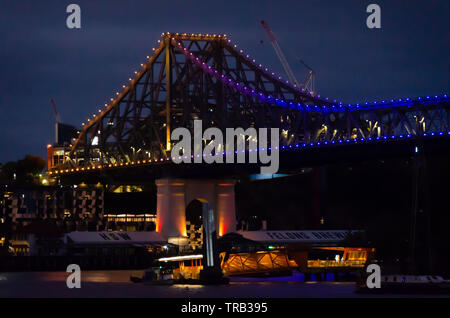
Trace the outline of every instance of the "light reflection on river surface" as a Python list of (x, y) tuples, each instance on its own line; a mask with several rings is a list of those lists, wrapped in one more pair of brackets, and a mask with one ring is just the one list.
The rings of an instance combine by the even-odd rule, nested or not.
[[(142, 276), (143, 270), (121, 270), (119, 271), (81, 271), (81, 289), (69, 289), (66, 285), (66, 280), (69, 274), (65, 272), (18, 272), (0, 273), (0, 297), (89, 297), (121, 297), (143, 298), (174, 297), (179, 298), (192, 297), (215, 298), (264, 298), (268, 297), (275, 298), (298, 298), (321, 297), (349, 298), (354, 297), (377, 297), (372, 295), (354, 294), (355, 286), (353, 282), (303, 282), (299, 276), (271, 278), (235, 278), (227, 285), (212, 286), (190, 285), (180, 285), (162, 286), (150, 285), (143, 283), (130, 283), (130, 276)], [(390, 295), (383, 295), (380, 297), (391, 297)], [(392, 297), (403, 297), (400, 294)]]

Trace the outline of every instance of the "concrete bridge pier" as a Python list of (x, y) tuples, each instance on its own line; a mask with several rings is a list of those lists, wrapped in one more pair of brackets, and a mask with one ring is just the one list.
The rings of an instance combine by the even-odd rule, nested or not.
[(191, 201), (198, 199), (206, 200), (214, 210), (214, 217), (216, 224), (217, 233), (219, 236), (236, 231), (235, 195), (234, 190), (235, 181), (228, 179), (184, 179), (166, 178), (156, 180), (157, 192), (157, 213), (156, 230), (176, 244), (177, 239), (181, 245), (187, 244), (186, 221), (186, 208)]

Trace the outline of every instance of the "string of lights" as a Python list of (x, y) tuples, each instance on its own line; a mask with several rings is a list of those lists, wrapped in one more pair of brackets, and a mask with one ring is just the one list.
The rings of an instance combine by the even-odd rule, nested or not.
[[(443, 131), (439, 132), (424, 133), (419, 135), (406, 134), (377, 137), (359, 138), (343, 139), (328, 141), (322, 141), (307, 143), (300, 143), (293, 145), (283, 145), (279, 147), (274, 147), (274, 151), (290, 151), (307, 149), (321, 147), (345, 145), (354, 145), (364, 143), (387, 142), (412, 139), (419, 137), (426, 137), (424, 138), (437, 137), (450, 136), (450, 131)], [(55, 175), (68, 173), (85, 172), (111, 168), (127, 168), (131, 166), (139, 166), (153, 164), (171, 164), (175, 157), (163, 157), (153, 160), (141, 160), (123, 163), (105, 164), (94, 165), (86, 167), (66, 169), (57, 170), (49, 172), (49, 175)], [(203, 154), (202, 157), (209, 157), (226, 156), (228, 152), (219, 152), (215, 154)], [(178, 156), (178, 159), (187, 159), (189, 156)], [(240, 151), (247, 153), (254, 151), (251, 149), (250, 149)], [(265, 151), (265, 147), (253, 150), (256, 151)], [(272, 151), (272, 147), (267, 147), (268, 150)], [(191, 159), (194, 159), (194, 155), (190, 155)], [(233, 152), (237, 154), (238, 150)], [(197, 155), (198, 158), (201, 155)]]
[[(168, 32), (162, 34), (163, 39), (167, 38), (171, 40), (174, 47), (176, 48), (203, 71), (213, 76), (221, 82), (244, 95), (257, 98), (261, 101), (272, 105), (310, 112), (333, 113), (395, 107), (399, 106), (410, 107), (417, 105), (432, 105), (450, 101), (447, 94), (414, 98), (409, 98), (385, 100), (345, 105), (341, 102), (336, 103), (335, 99), (330, 105), (312, 105), (299, 103), (276, 98), (250, 88), (238, 82), (209, 65), (185, 47), (181, 41), (186, 40), (194, 40), (219, 41), (226, 45), (228, 49), (244, 58), (253, 68), (257, 68), (273, 80), (282, 81), (282, 77), (259, 64), (242, 50), (238, 51), (237, 46), (232, 44), (225, 34), (220, 35), (176, 33), (172, 34)], [(165, 47), (164, 41), (158, 40), (159, 46), (151, 50), (155, 53), (151, 56), (147, 56), (147, 61), (141, 64), (141, 71), (134, 71), (135, 76), (129, 79), (130, 84), (122, 86), (123, 90), (116, 93), (115, 98), (111, 98), (109, 103), (105, 103), (105, 109), (99, 109), (97, 114), (93, 114), (93, 119), (88, 118), (88, 124), (82, 123), (83, 129), (86, 130), (97, 121), (101, 119), (119, 103), (129, 92), (145, 73)], [(293, 144), (279, 147), (282, 150), (355, 143), (368, 142), (413, 138), (416, 134), (403, 134), (397, 135), (347, 139), (343, 138), (335, 140)], [(170, 157), (162, 157), (157, 159), (136, 161), (121, 163), (98, 165), (69, 169), (63, 169), (50, 172), (52, 174), (86, 171), (97, 169), (125, 167), (130, 165), (157, 164), (171, 162)], [(450, 135), (450, 131), (443, 131), (420, 134), (424, 137)], [(304, 88), (300, 88), (286, 80), (284, 83), (299, 91), (304, 92)], [(315, 96), (310, 92), (308, 93), (320, 103), (320, 95)], [(80, 139), (79, 137), (72, 149), (75, 148)]]
[[(163, 38), (172, 36), (172, 41), (175, 41), (176, 45), (182, 49), (182, 52), (197, 64), (207, 68), (207, 71), (214, 75), (227, 85), (240, 91), (241, 93), (257, 97), (262, 101), (270, 103), (279, 106), (303, 111), (320, 112), (332, 112), (355, 111), (402, 106), (410, 107), (417, 104), (434, 104), (438, 102), (450, 102), (448, 94), (420, 97), (415, 99), (409, 98), (403, 98), (351, 104), (336, 103), (335, 99), (332, 106), (320, 105), (310, 105), (292, 102), (266, 96), (262, 93), (251, 90), (230, 78), (207, 65), (186, 48), (182, 46), (181, 42), (176, 42), (175, 39), (184, 40), (189, 40), (193, 39), (202, 40), (218, 40), (225, 41), (228, 45), (230, 49), (237, 49), (237, 44), (231, 45), (231, 40), (227, 40), (227, 34), (220, 35), (176, 33), (171, 35), (170, 32), (160, 34)], [(116, 92), (116, 98), (110, 98), (110, 103), (105, 103), (105, 110), (98, 109), (99, 115), (93, 114), (92, 116), (95, 120), (99, 120), (115, 106), (130, 90), (143, 75), (164, 47), (164, 43), (158, 39), (159, 46), (152, 49), (154, 53), (152, 56), (147, 56), (147, 63), (141, 63), (141, 71), (134, 71), (135, 77), (129, 78), (130, 84), (122, 86), (122, 92)], [(251, 58), (248, 54), (244, 55), (243, 49), (238, 52), (243, 55), (247, 61), (260, 70), (275, 79), (282, 80), (281, 76), (277, 76), (274, 72), (270, 72), (268, 68), (264, 68), (261, 64), (256, 64), (256, 60)], [(88, 117), (88, 124), (82, 123), (83, 129), (86, 130), (95, 122)], [(304, 88), (300, 88), (286, 80), (285, 83), (298, 90), (304, 92)], [(324, 100), (329, 101), (328, 96)], [(317, 95), (318, 99), (321, 96)]]

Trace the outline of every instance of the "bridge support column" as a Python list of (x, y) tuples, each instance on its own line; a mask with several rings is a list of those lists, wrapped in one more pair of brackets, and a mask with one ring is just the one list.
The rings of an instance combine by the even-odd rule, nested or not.
[(167, 237), (186, 237), (185, 202), (185, 184), (183, 180), (173, 179), (161, 179), (156, 180), (157, 192), (157, 212), (156, 231)]
[(235, 198), (234, 187), (235, 183), (233, 180), (232, 182), (225, 180), (225, 182), (220, 182), (216, 184), (216, 206), (217, 214), (216, 212), (218, 234), (219, 236), (236, 231), (236, 223), (235, 202)]
[(189, 203), (196, 199), (201, 199), (207, 201), (213, 209), (216, 222), (217, 234), (221, 236), (236, 230), (235, 197), (234, 190), (235, 180), (223, 179), (177, 179), (168, 178), (156, 180), (157, 192), (157, 231), (167, 237), (186, 237), (186, 208)]

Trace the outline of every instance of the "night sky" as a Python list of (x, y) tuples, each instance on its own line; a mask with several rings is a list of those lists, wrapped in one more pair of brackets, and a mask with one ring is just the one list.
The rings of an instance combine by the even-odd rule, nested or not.
[[(80, 1), (50, 1), (0, 0), (0, 162), (20, 159), (26, 154), (45, 156), (45, 146), (54, 140), (53, 116), (50, 99), (55, 98), (62, 121), (78, 127), (116, 93), (151, 52), (162, 32), (199, 33), (225, 33), (237, 45), (260, 63), (284, 77), (283, 69), (259, 22), (262, 18), (268, 22), (298, 79), (303, 81), (307, 71), (297, 60), (302, 59), (316, 71), (316, 91), (323, 96), (349, 103), (394, 98), (441, 94), (449, 92), (450, 4), (449, 0), (431, 1), (372, 0), (368, 1), (269, 0), (259, 1), (193, 1), (152, 0), (138, 1)], [(381, 6), (381, 29), (368, 29), (366, 25), (366, 6), (375, 2)], [(67, 29), (66, 24), (66, 8), (71, 2), (81, 6), (81, 29)]]

